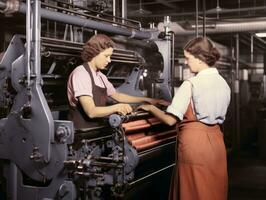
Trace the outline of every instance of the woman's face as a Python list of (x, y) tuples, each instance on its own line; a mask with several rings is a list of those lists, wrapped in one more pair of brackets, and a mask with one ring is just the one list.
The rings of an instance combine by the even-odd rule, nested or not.
[(191, 71), (191, 72), (196, 73), (198, 72), (199, 63), (199, 59), (195, 57), (191, 54), (185, 50), (184, 51), (185, 61), (185, 65), (186, 63), (189, 67)]
[(109, 47), (111, 48), (108, 48), (101, 52), (95, 57), (94, 58), (95, 65), (98, 70), (101, 70), (105, 68), (111, 61), (111, 56), (113, 52), (113, 48)]

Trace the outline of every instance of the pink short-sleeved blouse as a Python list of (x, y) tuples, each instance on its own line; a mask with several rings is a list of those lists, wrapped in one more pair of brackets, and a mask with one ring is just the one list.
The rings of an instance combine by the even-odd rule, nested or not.
[[(67, 93), (69, 102), (71, 106), (76, 106), (78, 102), (78, 98), (79, 96), (83, 96), (85, 95), (93, 97), (92, 91), (91, 78), (89, 74), (86, 70), (83, 65), (80, 65), (73, 70), (69, 77), (67, 85)], [(102, 72), (91, 69), (92, 74), (96, 85), (100, 87), (104, 87), (104, 85), (106, 86), (107, 90), (107, 95), (110, 96), (116, 92), (115, 88), (113, 86), (108, 80), (107, 78)]]

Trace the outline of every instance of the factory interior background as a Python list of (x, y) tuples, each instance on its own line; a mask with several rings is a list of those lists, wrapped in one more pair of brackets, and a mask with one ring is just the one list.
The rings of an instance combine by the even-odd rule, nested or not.
[[(266, 14), (266, 0), (73, 0), (0, 0), (0, 164), (0, 199), (90, 199), (94, 200), (107, 199), (143, 199), (163, 200), (167, 199), (175, 157), (175, 131), (173, 127), (168, 127), (147, 113), (125, 118), (117, 115), (99, 120), (102, 125), (75, 129), (71, 121), (67, 120), (68, 110), (68, 102), (66, 94), (66, 80), (72, 70), (81, 63), (80, 54), (84, 42), (96, 33), (103, 33), (111, 37), (117, 44), (109, 66), (104, 72), (108, 78), (119, 90), (133, 95), (154, 97), (170, 101), (181, 83), (192, 75), (185, 63), (183, 47), (188, 40), (196, 36), (206, 36), (210, 38), (221, 53), (221, 57), (216, 66), (231, 88), (231, 100), (225, 122), (222, 126), (227, 153), (229, 180), (228, 200), (266, 200)], [(143, 136), (155, 139), (154, 135), (158, 135), (156, 140), (146, 145), (134, 139)]]

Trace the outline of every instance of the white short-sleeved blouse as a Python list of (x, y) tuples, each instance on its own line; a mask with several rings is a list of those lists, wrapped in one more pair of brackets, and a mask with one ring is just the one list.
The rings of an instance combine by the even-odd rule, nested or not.
[(231, 94), (230, 88), (222, 76), (221, 76), (216, 68), (208, 68), (201, 71), (195, 76), (183, 82), (177, 91), (172, 101), (171, 105), (168, 106), (167, 112), (172, 114), (176, 116), (181, 120), (183, 120), (184, 115), (187, 110), (189, 103), (192, 101), (193, 108), (196, 118), (200, 121), (207, 124), (221, 124), (224, 122), (226, 113), (230, 102)]

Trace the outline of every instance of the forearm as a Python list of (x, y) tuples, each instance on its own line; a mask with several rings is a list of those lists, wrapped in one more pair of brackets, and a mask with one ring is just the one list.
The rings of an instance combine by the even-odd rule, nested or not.
[(91, 118), (104, 117), (114, 113), (118, 110), (116, 108), (117, 106), (118, 105), (106, 106), (95, 106), (94, 102), (92, 98), (93, 97), (87, 96), (82, 96), (78, 98), (82, 107), (87, 116), (89, 116)]
[(168, 114), (154, 106), (151, 106), (150, 110), (149, 111), (156, 117), (165, 123), (171, 126), (175, 124), (176, 124), (177, 120), (176, 118)]
[(115, 105), (111, 105), (113, 106), (96, 107), (95, 107), (91, 109), (86, 109), (86, 106), (84, 109), (85, 113), (91, 118), (95, 118), (104, 117), (112, 114), (116, 112)]
[(145, 97), (141, 97), (133, 96), (122, 93), (117, 93), (113, 96), (112, 97), (119, 102), (126, 103), (138, 103), (145, 102), (150, 98)]

